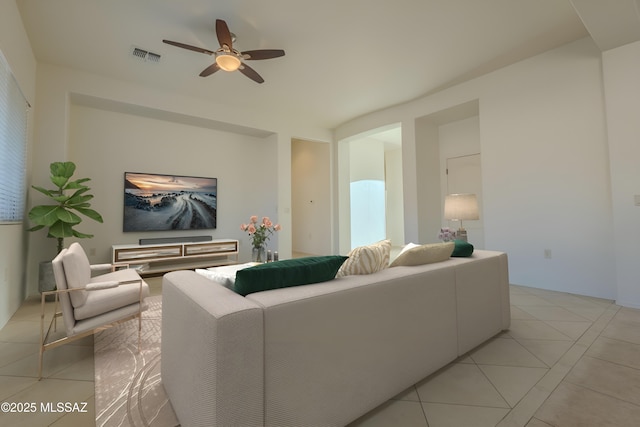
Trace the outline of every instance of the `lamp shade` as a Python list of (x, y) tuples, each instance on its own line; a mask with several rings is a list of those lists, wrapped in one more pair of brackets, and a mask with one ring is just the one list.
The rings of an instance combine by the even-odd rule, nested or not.
[(464, 193), (466, 194), (450, 194), (446, 196), (444, 206), (444, 217), (448, 220), (475, 220), (479, 219), (479, 212), (476, 194)]

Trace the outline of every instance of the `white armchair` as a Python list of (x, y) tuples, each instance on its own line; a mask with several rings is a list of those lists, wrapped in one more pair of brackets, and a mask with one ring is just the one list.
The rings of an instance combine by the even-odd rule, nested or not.
[[(126, 268), (127, 265), (115, 265), (107, 264), (91, 265), (81, 245), (73, 242), (70, 247), (60, 252), (52, 262), (57, 290), (42, 293), (41, 308), (41, 341), (39, 357), (39, 378), (42, 378), (43, 356), (45, 351), (87, 336), (129, 320), (138, 318), (138, 346), (140, 345), (141, 313), (148, 308), (144, 300), (149, 294), (149, 287), (135, 270)], [(55, 295), (55, 309), (48, 328), (45, 334), (45, 299), (47, 295)], [(58, 317), (63, 317), (67, 336), (48, 343), (49, 335), (56, 326)], [(111, 270), (110, 272), (92, 277), (92, 271)], [(59, 303), (61, 311), (57, 311)]]

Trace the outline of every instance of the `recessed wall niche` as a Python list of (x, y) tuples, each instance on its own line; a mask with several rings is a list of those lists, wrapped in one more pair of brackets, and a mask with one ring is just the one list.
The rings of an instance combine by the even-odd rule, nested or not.
[[(461, 156), (480, 153), (479, 106), (479, 99), (464, 103), (415, 119), (416, 159), (418, 219), (418, 233), (419, 241), (425, 243), (438, 241), (438, 234), (440, 227), (449, 225), (443, 218), (443, 204), (444, 198), (447, 193), (446, 176), (446, 158), (454, 156)], [(483, 246), (483, 238), (474, 242), (479, 247)], [(456, 128), (465, 130), (457, 133)], [(463, 136), (457, 138), (456, 133)], [(449, 226), (457, 227), (457, 223)], [(480, 237), (483, 233), (475, 233)]]

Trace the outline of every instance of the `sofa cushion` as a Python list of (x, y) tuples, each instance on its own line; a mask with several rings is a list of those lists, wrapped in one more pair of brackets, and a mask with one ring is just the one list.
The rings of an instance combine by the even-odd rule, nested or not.
[(383, 240), (370, 245), (360, 246), (353, 249), (349, 252), (347, 260), (342, 265), (338, 271), (336, 277), (352, 275), (364, 275), (374, 273), (388, 267), (390, 258), (391, 244), (391, 240)]
[(391, 263), (390, 267), (403, 266), (412, 266), (440, 262), (449, 258), (454, 250), (455, 242), (442, 243), (428, 244), (415, 246), (413, 243), (409, 250), (402, 251), (395, 260)]
[(472, 255), (474, 250), (474, 246), (470, 243), (460, 240), (454, 240), (455, 247), (450, 257), (468, 257)]
[(245, 296), (251, 293), (274, 289), (322, 282), (334, 279), (338, 270), (348, 257), (342, 256), (318, 256), (292, 259), (263, 264), (240, 270), (236, 274), (234, 291), (241, 295)]
[[(68, 288), (83, 288), (91, 281), (91, 270), (90, 263), (83, 249), (80, 244), (73, 242), (63, 256), (62, 260)], [(75, 308), (80, 307), (86, 302), (87, 296), (86, 291), (69, 292), (72, 304)]]

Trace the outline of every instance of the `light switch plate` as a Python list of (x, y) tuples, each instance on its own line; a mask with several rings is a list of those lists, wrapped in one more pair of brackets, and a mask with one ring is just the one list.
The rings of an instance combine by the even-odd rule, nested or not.
[(634, 206), (636, 206), (640, 207), (640, 195), (634, 195)]

